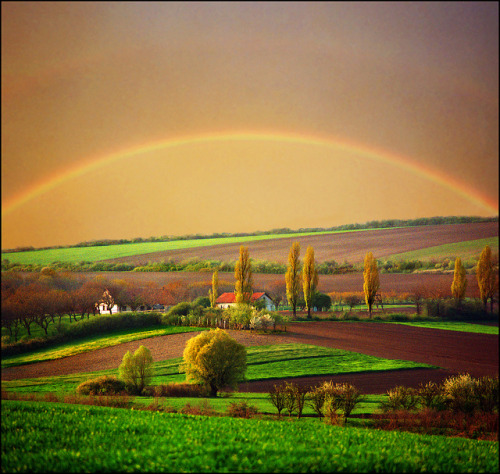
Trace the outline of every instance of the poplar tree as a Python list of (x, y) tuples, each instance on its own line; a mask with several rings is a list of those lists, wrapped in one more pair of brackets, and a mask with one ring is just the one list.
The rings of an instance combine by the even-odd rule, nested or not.
[(311, 312), (312, 300), (314, 296), (318, 282), (318, 275), (317, 270), (315, 266), (314, 254), (314, 250), (310, 245), (306, 251), (304, 261), (302, 277), (303, 279), (303, 288), (304, 298), (306, 305), (308, 313), (308, 319), (312, 318), (311, 317)]
[(239, 259), (236, 264), (235, 269), (235, 277), (236, 281), (235, 286), (235, 297), (236, 303), (241, 303), (250, 304), (253, 293), (253, 286), (251, 264), (249, 254), (248, 247), (240, 246), (240, 250)]
[(480, 256), (476, 269), (476, 276), (480, 293), (480, 297), (486, 310), (488, 299), (491, 299), (491, 308), (493, 311), (493, 297), (497, 275), (493, 267), (492, 256), (490, 247), (487, 245), (483, 250)]
[(372, 252), (368, 252), (365, 257), (364, 262), (364, 270), (363, 274), (364, 278), (364, 283), (363, 288), (365, 296), (365, 300), (369, 310), (369, 316), (371, 319), (372, 313), (372, 306), (376, 295), (380, 285), (379, 282), (379, 274), (377, 264)]
[(297, 303), (299, 298), (300, 284), (300, 245), (298, 242), (294, 242), (291, 247), (288, 258), (288, 268), (285, 276), (286, 282), (286, 293), (287, 299), (293, 311), (293, 316), (295, 319)]
[(464, 298), (467, 285), (466, 272), (465, 268), (462, 264), (460, 258), (456, 258), (455, 262), (454, 275), (453, 281), (451, 287), (452, 296), (459, 302)]
[(209, 294), (210, 304), (213, 309), (216, 305), (216, 301), (218, 297), (218, 270), (215, 270), (212, 276), (212, 287), (211, 291), (209, 288)]

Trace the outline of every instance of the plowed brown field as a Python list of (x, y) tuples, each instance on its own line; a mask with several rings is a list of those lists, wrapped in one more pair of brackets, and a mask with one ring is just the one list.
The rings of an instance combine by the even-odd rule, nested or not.
[[(153, 282), (160, 286), (177, 281), (189, 285), (198, 283), (207, 285), (206, 295), (211, 285), (212, 273), (202, 272), (86, 272), (75, 274), (85, 278), (92, 278), (98, 275), (104, 276), (110, 280), (121, 279), (129, 281), (137, 285), (144, 285), (149, 282)], [(450, 288), (453, 277), (453, 271), (445, 274), (422, 273), (408, 274), (396, 274), (380, 273), (380, 290), (381, 294), (392, 291), (411, 293), (415, 288), (422, 285), (431, 288), (443, 287)], [(363, 291), (363, 273), (352, 273), (340, 275), (319, 275), (318, 291), (325, 293), (336, 292)], [(266, 291), (270, 284), (278, 280), (284, 284), (285, 274), (253, 274), (253, 290), (258, 291)], [(219, 286), (227, 285), (228, 289), (222, 291), (234, 291), (234, 273), (219, 272)], [(466, 296), (474, 297), (477, 293), (477, 281), (475, 275), (467, 275), (468, 282)]]
[[(352, 383), (364, 393), (382, 393), (397, 385), (417, 386), (421, 382), (434, 381), (438, 382), (451, 375), (466, 372), (476, 377), (485, 375), (498, 376), (498, 336), (412, 327), (403, 325), (376, 323), (323, 321), (319, 322), (295, 323), (290, 325), (287, 332), (281, 335), (257, 334), (247, 331), (228, 331), (231, 336), (246, 346), (292, 343), (301, 343), (348, 350), (385, 358), (408, 360), (434, 365), (441, 369), (419, 369), (353, 374), (331, 377), (306, 377), (292, 380), (297, 383), (307, 385), (323, 380), (346, 381)], [(150, 350), (155, 361), (181, 356), (187, 340), (198, 333), (187, 333), (146, 339), (123, 344), (58, 360), (2, 369), (2, 380), (42, 377), (117, 368), (127, 350), (134, 351), (142, 344)], [(267, 392), (277, 380), (268, 380), (241, 384), (238, 390), (253, 392)]]
[[(250, 255), (253, 259), (286, 263), (291, 245), (294, 241), (300, 241), (303, 255), (308, 245), (314, 248), (316, 261), (334, 260), (341, 263), (346, 260), (350, 263), (361, 262), (369, 250), (378, 258), (383, 258), (391, 255), (439, 245), (498, 236), (498, 222), (493, 222), (479, 223), (438, 225), (372, 230), (310, 236), (295, 238), (285, 238), (243, 243), (248, 247)], [(137, 265), (171, 259), (175, 261), (181, 261), (197, 257), (203, 260), (234, 261), (238, 260), (240, 243), (166, 251), (107, 260), (111, 262), (125, 262)]]

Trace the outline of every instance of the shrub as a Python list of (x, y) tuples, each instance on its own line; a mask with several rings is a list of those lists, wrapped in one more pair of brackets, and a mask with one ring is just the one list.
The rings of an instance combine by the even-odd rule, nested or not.
[(269, 397), (271, 402), (276, 408), (278, 412), (278, 418), (282, 417), (281, 416), (281, 411), (286, 407), (286, 400), (285, 387), (284, 383), (279, 385), (274, 385), (269, 393)]
[(429, 382), (425, 384), (421, 383), (416, 391), (419, 402), (425, 408), (439, 410), (443, 410), (445, 407), (445, 396), (443, 390), (441, 386), (433, 382)]
[(213, 416), (217, 414), (206, 399), (199, 403), (199, 404), (194, 406), (187, 402), (184, 407), (179, 410), (179, 413), (185, 414), (198, 415)]
[(207, 387), (204, 385), (184, 383), (171, 383), (167, 384), (161, 385), (154, 387), (154, 397), (206, 397), (209, 393)]
[(171, 316), (185, 316), (193, 309), (191, 303), (187, 302), (181, 302), (171, 308), (170, 309), (165, 315), (166, 317)]
[(164, 404), (160, 403), (159, 399), (155, 398), (152, 403), (144, 407), (139, 407), (136, 409), (140, 410), (151, 411), (155, 411), (167, 413), (177, 413), (177, 410), (173, 407), (167, 404)]
[(334, 385), (331, 381), (329, 382), (324, 382), (322, 387), (325, 393), (325, 399), (324, 403), (325, 411), (325, 422), (334, 425), (341, 424), (338, 412), (339, 408), (339, 401), (335, 394)]
[(479, 409), (486, 412), (493, 412), (495, 409), (498, 413), (499, 403), (499, 380), (497, 376), (496, 378), (490, 377), (481, 377), (475, 381), (474, 390)]
[(116, 395), (121, 393), (125, 391), (127, 385), (123, 381), (111, 376), (102, 376), (94, 379), (88, 380), (82, 383), (78, 386), (76, 390), (77, 394), (82, 395)]
[(360, 403), (364, 398), (358, 390), (352, 385), (348, 383), (340, 383), (334, 384), (331, 382), (325, 382), (322, 386), (325, 396), (324, 404), (326, 407), (327, 414), (331, 421), (333, 415), (336, 419), (338, 410), (342, 411), (343, 415), (344, 421), (348, 418), (358, 403)]
[(437, 411), (427, 408), (419, 412), (409, 412), (404, 410), (400, 410), (389, 413), (375, 419), (374, 427), (386, 430), (401, 430), (426, 434), (449, 436), (457, 436), (494, 441), (498, 441), (498, 413), (478, 413), (474, 414), (456, 413), (449, 411)]
[(323, 385), (318, 385), (309, 391), (308, 396), (309, 404), (318, 415), (320, 418), (324, 416), (323, 412), (323, 408), (325, 403), (326, 394), (325, 389)]
[(380, 403), (380, 408), (385, 412), (389, 411), (406, 410), (414, 410), (417, 406), (418, 402), (418, 398), (415, 390), (411, 388), (403, 386), (398, 386), (392, 389), (387, 392), (388, 399)]
[(303, 409), (305, 405), (306, 399), (307, 394), (309, 390), (308, 388), (297, 384), (291, 383), (289, 389), (295, 399), (295, 406), (297, 410), (297, 416), (299, 419), (302, 415)]
[(250, 320), (249, 325), (251, 329), (262, 330), (267, 331), (267, 328), (274, 325), (274, 321), (270, 314), (256, 314), (252, 316)]
[(390, 317), (391, 320), (397, 322), (404, 322), (409, 321), (412, 319), (409, 315), (400, 313), (392, 313)]
[(204, 308), (209, 308), (210, 306), (210, 300), (208, 297), (204, 296), (199, 296), (192, 302), (193, 307), (200, 306)]
[(243, 418), (250, 418), (258, 413), (258, 409), (254, 406), (248, 405), (246, 401), (238, 402), (231, 402), (227, 409), (227, 413), (229, 416)]
[(447, 404), (452, 411), (457, 412), (461, 411), (464, 412), (472, 412), (476, 408), (476, 404), (474, 386), (475, 384), (473, 378), (468, 374), (462, 374), (457, 376), (447, 378), (443, 383), (443, 388), (445, 395)]
[(296, 408), (296, 399), (293, 388), (293, 384), (292, 384), (285, 382), (285, 384), (283, 388), (284, 398), (284, 407), (287, 411), (289, 416), (290, 418), (292, 414)]
[(337, 405), (342, 411), (344, 415), (344, 420), (351, 414), (354, 409), (364, 398), (358, 390), (352, 385), (348, 383), (343, 383), (341, 384), (336, 384), (334, 388), (334, 394), (337, 398)]
[(229, 308), (224, 311), (223, 316), (224, 317), (229, 320), (230, 324), (234, 327), (241, 329), (244, 328), (249, 327), (251, 318), (256, 314), (256, 310), (247, 304), (239, 304)]
[(468, 373), (448, 378), (443, 382), (443, 389), (448, 407), (455, 412), (461, 412), (470, 413), (476, 411), (491, 411), (498, 409), (499, 385), (498, 378), (486, 377), (474, 379)]

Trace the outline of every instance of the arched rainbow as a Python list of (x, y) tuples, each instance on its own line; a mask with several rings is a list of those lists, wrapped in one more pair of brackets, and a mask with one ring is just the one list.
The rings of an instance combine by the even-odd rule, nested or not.
[(150, 152), (197, 143), (211, 142), (240, 141), (256, 140), (261, 141), (294, 143), (333, 148), (356, 154), (364, 158), (395, 166), (440, 185), (460, 195), (472, 203), (484, 209), (494, 215), (498, 215), (498, 204), (487, 198), (471, 187), (437, 170), (412, 161), (399, 155), (371, 147), (364, 146), (341, 139), (324, 138), (316, 136), (285, 133), (242, 132), (230, 132), (228, 133), (214, 133), (180, 137), (151, 142), (146, 144), (104, 155), (90, 158), (80, 162), (53, 175), (44, 181), (33, 186), (24, 192), (2, 203), (2, 215), (6, 216), (31, 200), (55, 188), (63, 182), (123, 159)]

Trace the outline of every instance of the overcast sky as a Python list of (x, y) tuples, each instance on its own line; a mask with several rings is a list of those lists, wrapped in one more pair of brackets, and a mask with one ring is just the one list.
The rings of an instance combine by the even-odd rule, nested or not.
[(75, 244), (85, 240), (264, 230), (280, 227), (324, 227), (379, 219), (427, 217), (439, 215), (498, 215), (498, 57), (498, 2), (2, 2), (2, 248)]

